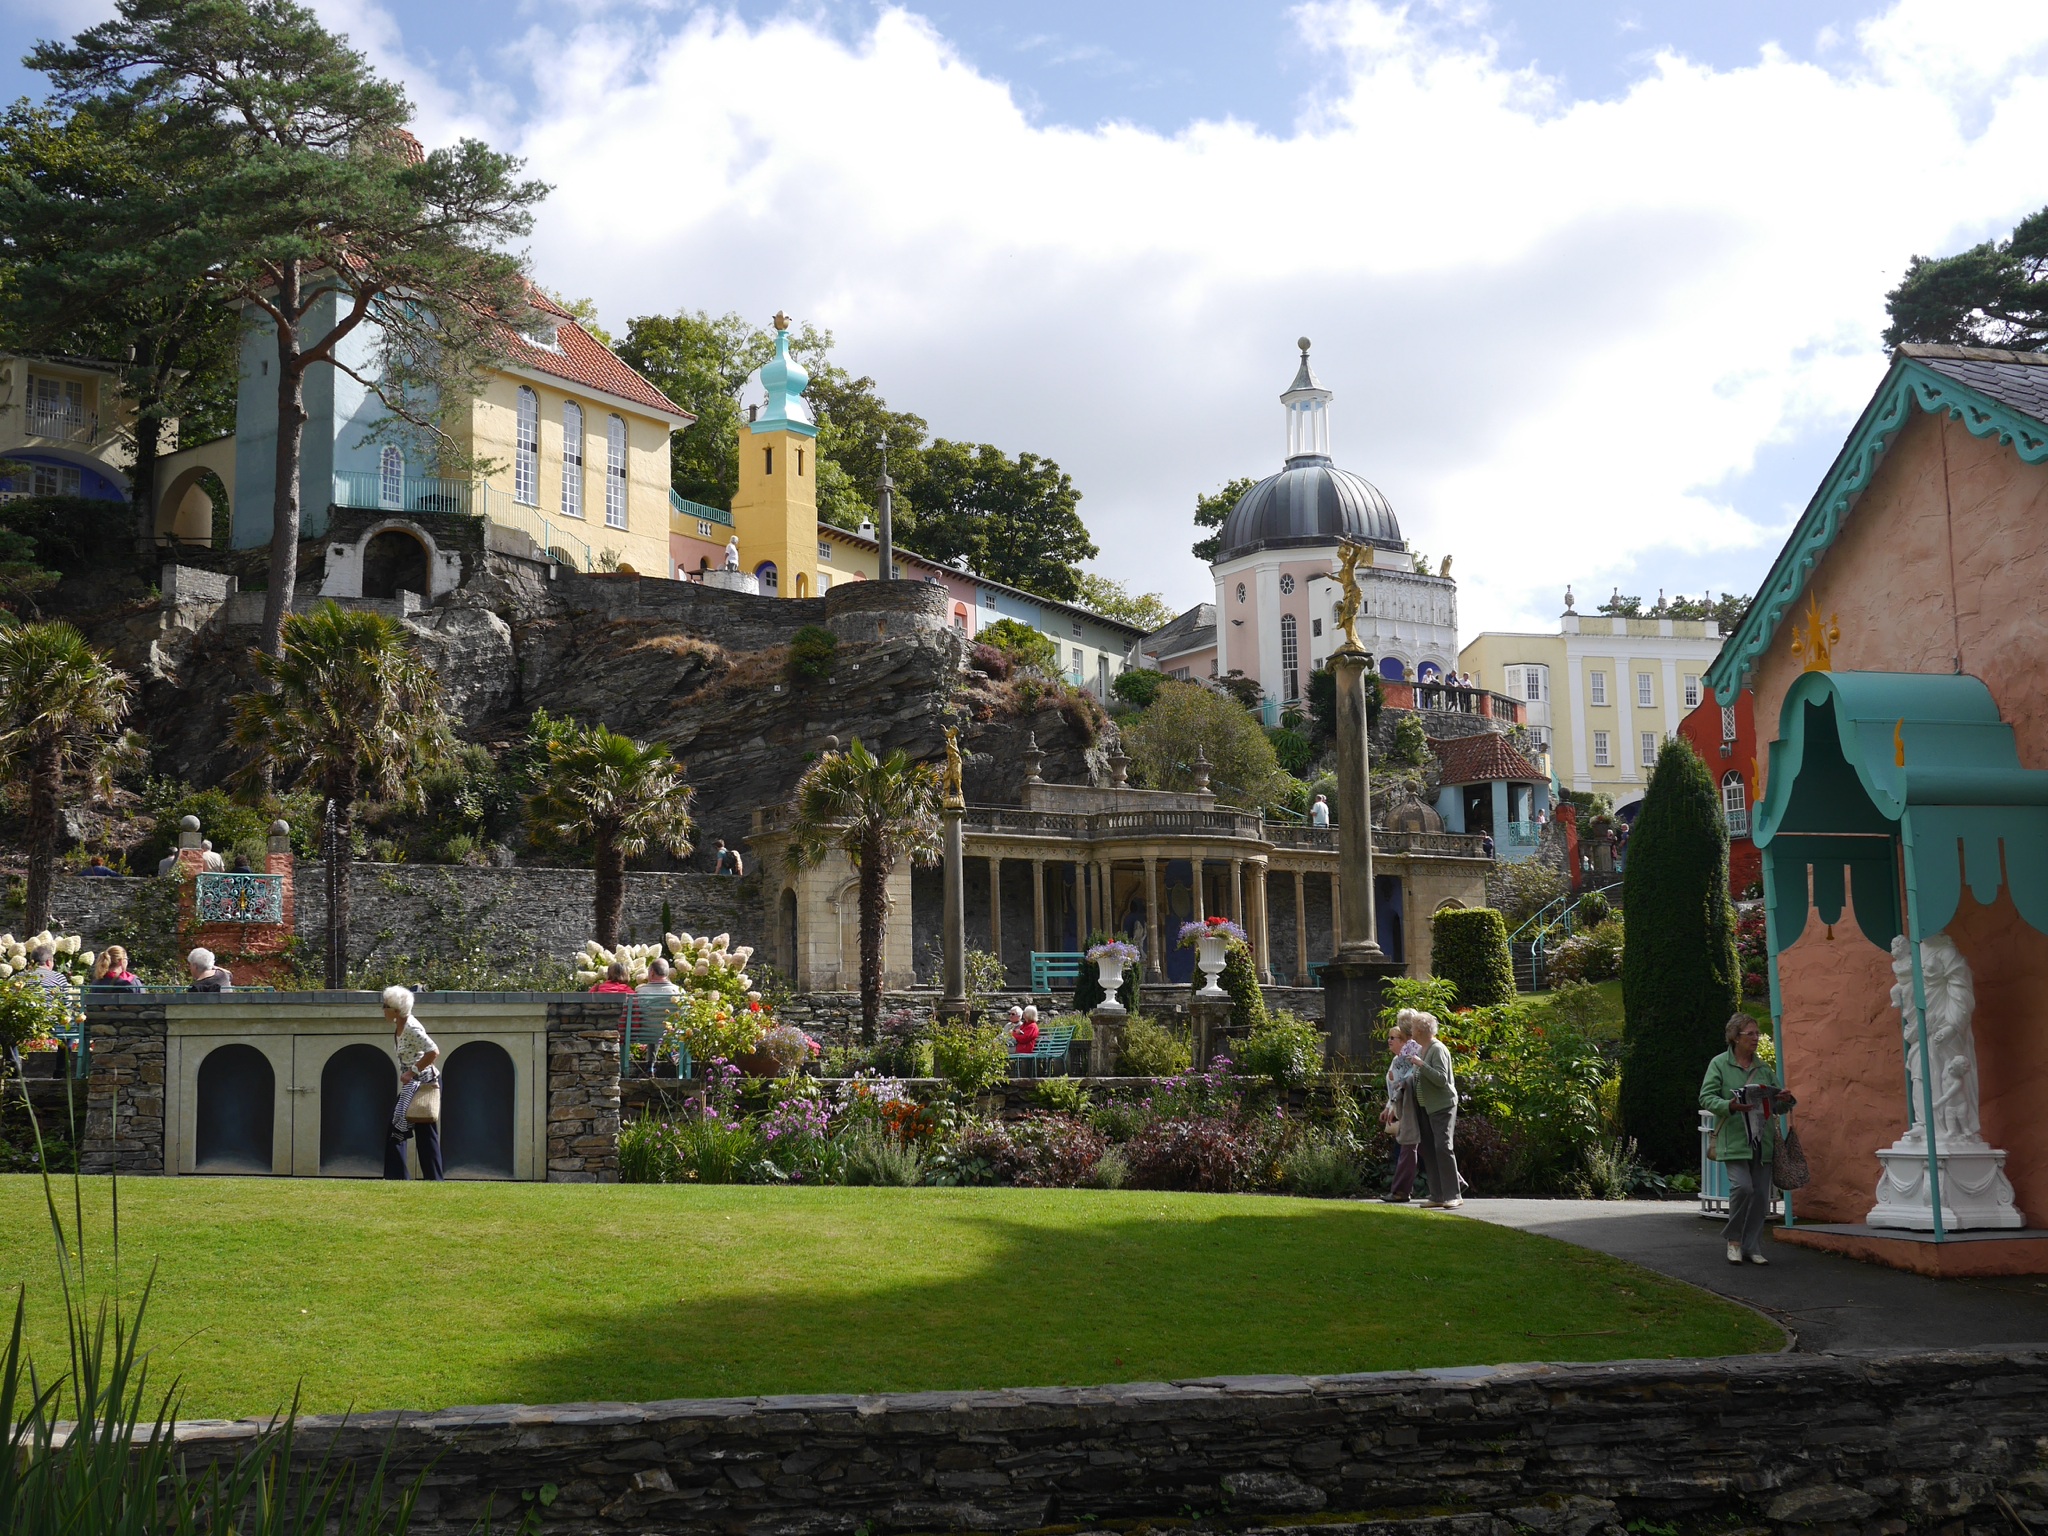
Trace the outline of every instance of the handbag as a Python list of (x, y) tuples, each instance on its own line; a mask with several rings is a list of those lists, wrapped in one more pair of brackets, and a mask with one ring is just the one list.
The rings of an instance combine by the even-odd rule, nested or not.
[(441, 1089), (438, 1081), (428, 1081), (420, 1084), (415, 1090), (405, 1110), (405, 1119), (412, 1124), (433, 1124), (439, 1122), (441, 1106)]
[(1795, 1191), (1806, 1186), (1810, 1178), (1810, 1168), (1796, 1129), (1788, 1126), (1779, 1139), (1773, 1155), (1771, 1172), (1774, 1186), (1781, 1191)]

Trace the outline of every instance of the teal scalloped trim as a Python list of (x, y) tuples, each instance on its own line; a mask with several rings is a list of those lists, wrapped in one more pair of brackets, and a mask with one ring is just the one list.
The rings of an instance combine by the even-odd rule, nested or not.
[(1721, 699), (1731, 698), (1806, 586), (1813, 569), (1838, 537), (1843, 524), (1914, 408), (1931, 415), (1945, 410), (1976, 438), (1994, 437), (2029, 463), (2048, 461), (2048, 426), (1912, 359), (1897, 360), (1778, 557), (1744, 619), (1728, 639), (1706, 674), (1706, 683)]

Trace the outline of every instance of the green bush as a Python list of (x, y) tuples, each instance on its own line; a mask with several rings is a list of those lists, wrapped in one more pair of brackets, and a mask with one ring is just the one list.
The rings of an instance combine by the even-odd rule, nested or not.
[(1241, 1074), (1264, 1077), (1280, 1088), (1307, 1088), (1322, 1076), (1327, 1042), (1325, 1034), (1317, 1025), (1286, 1010), (1270, 1015), (1265, 1025), (1243, 1040), (1233, 1041), (1231, 1054)]
[(1063, 1115), (1078, 1116), (1087, 1114), (1092, 1106), (1091, 1096), (1078, 1077), (1049, 1077), (1038, 1080), (1035, 1096), (1039, 1104), (1052, 1111)]
[(1597, 925), (1606, 920), (1612, 911), (1611, 903), (1605, 894), (1597, 890), (1586, 893), (1577, 904), (1575, 910), (1575, 920), (1581, 928)]
[(1384, 983), (1382, 993), (1383, 1004), (1379, 1018), (1382, 1031), (1392, 1028), (1401, 1009), (1411, 1009), (1429, 1013), (1441, 1020), (1448, 1018), (1458, 1006), (1459, 996), (1455, 983), (1443, 977), (1433, 976), (1424, 978), (1392, 977)]
[(1532, 858), (1496, 865), (1492, 878), (1503, 919), (1512, 933), (1542, 910), (1567, 894), (1570, 885), (1563, 872)]
[(619, 1137), (619, 1176), (622, 1183), (675, 1183), (735, 1184), (755, 1181), (762, 1162), (759, 1137), (751, 1126), (738, 1119), (694, 1119), (674, 1121), (645, 1117), (625, 1123)]
[(1501, 1174), (1502, 1187), (1544, 1194), (1576, 1194), (1590, 1152), (1607, 1130), (1600, 1097), (1613, 1069), (1592, 1040), (1539, 1007), (1517, 1003), (1473, 1010), (1455, 1017), (1446, 1026), (1446, 1042), (1453, 1053), (1461, 1096), (1475, 1120), (1483, 1119), (1504, 1142), (1507, 1160)]
[(1142, 1016), (1133, 1015), (1126, 1021), (1121, 1037), (1117, 1071), (1119, 1075), (1135, 1077), (1167, 1077), (1188, 1071), (1191, 1063), (1192, 1048), (1186, 1037)]
[(1003, 1031), (994, 1024), (970, 1024), (945, 1019), (933, 1029), (930, 1044), (934, 1072), (962, 1096), (972, 1096), (1002, 1084), (1008, 1077), (1009, 1043)]
[(799, 684), (822, 683), (829, 680), (836, 660), (837, 637), (832, 631), (816, 625), (805, 625), (796, 632), (790, 644), (788, 666), (792, 681)]
[(1015, 666), (1034, 670), (1049, 678), (1062, 677), (1058, 646), (1050, 637), (1033, 627), (1013, 618), (1003, 618), (981, 628), (976, 635), (977, 642), (992, 647), (1007, 656)]
[(1454, 982), (1461, 1006), (1484, 1007), (1511, 1002), (1515, 996), (1515, 984), (1507, 941), (1507, 929), (1499, 911), (1489, 908), (1448, 908), (1435, 914), (1432, 921), (1433, 949), (1432, 969), (1435, 976)]
[(851, 1138), (846, 1145), (840, 1172), (841, 1182), (853, 1186), (876, 1187), (914, 1187), (923, 1182), (923, 1155), (919, 1148), (890, 1136), (868, 1134)]
[(1316, 749), (1307, 736), (1300, 732), (1283, 726), (1268, 729), (1266, 733), (1273, 746), (1279, 766), (1287, 773), (1298, 777), (1306, 773), (1313, 764), (1317, 755)]
[[(1255, 1034), (1267, 1027), (1268, 1015), (1250, 949), (1245, 944), (1233, 942), (1227, 949), (1225, 966), (1218, 983), (1231, 997), (1230, 1032), (1241, 1039)], [(1194, 985), (1199, 988), (1201, 973), (1197, 969)]]
[(1139, 709), (1149, 707), (1154, 700), (1164, 679), (1164, 674), (1158, 671), (1133, 667), (1119, 673), (1111, 684), (1112, 692), (1125, 703)]
[(1086, 1181), (1086, 1187), (1109, 1190), (1123, 1189), (1128, 1182), (1130, 1170), (1128, 1156), (1121, 1147), (1112, 1146), (1105, 1150), (1090, 1171)]
[(1723, 1049), (1723, 1026), (1740, 1003), (1740, 974), (1727, 876), (1728, 841), (1717, 787), (1710, 771), (1683, 738), (1672, 738), (1660, 753), (1630, 837), (1623, 889), (1629, 934), (1621, 965), (1625, 1016), (1620, 1104), (1624, 1128), (1652, 1167), (1676, 1171), (1697, 1159), (1697, 1097), (1707, 1062)]
[(1560, 944), (1547, 963), (1547, 978), (1553, 985), (1588, 984), (1611, 979), (1621, 974), (1625, 949), (1625, 929), (1622, 917), (1611, 917), (1589, 929), (1583, 930)]
[(39, 983), (18, 979), (0, 986), (0, 1078), (9, 1074), (13, 1055), (29, 1040), (46, 1037), (65, 1021), (65, 1010), (49, 989)]
[(1431, 754), (1426, 730), (1419, 716), (1413, 712), (1403, 711), (1398, 714), (1394, 725), (1391, 749), (1388, 756), (1391, 763), (1401, 767), (1418, 768), (1426, 764)]
[(1297, 1141), (1282, 1154), (1279, 1163), (1280, 1185), (1289, 1193), (1310, 1198), (1346, 1198), (1358, 1192), (1364, 1181), (1357, 1152), (1347, 1143), (1335, 1138), (1312, 1134)]

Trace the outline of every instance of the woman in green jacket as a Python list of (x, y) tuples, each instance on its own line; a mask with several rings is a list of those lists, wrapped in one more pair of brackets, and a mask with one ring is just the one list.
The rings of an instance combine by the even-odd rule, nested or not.
[(1725, 1164), (1729, 1181), (1729, 1215), (1723, 1231), (1729, 1263), (1767, 1264), (1761, 1249), (1763, 1231), (1772, 1200), (1771, 1168), (1777, 1140), (1775, 1108), (1790, 1107), (1791, 1099), (1777, 1090), (1770, 1067), (1759, 1058), (1760, 1027), (1749, 1014), (1738, 1012), (1728, 1020), (1724, 1035), (1729, 1048), (1710, 1062), (1701, 1088), (1699, 1105), (1717, 1117), (1709, 1152), (1710, 1157)]

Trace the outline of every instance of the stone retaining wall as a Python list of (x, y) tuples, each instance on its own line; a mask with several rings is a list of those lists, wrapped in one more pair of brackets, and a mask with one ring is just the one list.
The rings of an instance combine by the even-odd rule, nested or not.
[(616, 1183), (620, 1121), (619, 1007), (615, 998), (575, 996), (550, 999), (547, 1006), (547, 1181)]
[[(801, 1533), (1027, 1529), (1149, 1519), (1315, 1532), (1620, 1533), (1625, 1522), (1673, 1522), (1716, 1528), (1758, 1522), (1870, 1533), (2022, 1529), (2048, 1519), (2048, 1345), (2004, 1352), (1762, 1357), (1576, 1366), (1522, 1366), (1350, 1376), (1241, 1378), (1089, 1388), (455, 1409), (422, 1416), (378, 1414), (301, 1421), (300, 1453), (315, 1458), (330, 1446), (368, 1465), (389, 1447), (394, 1484), (431, 1465), (414, 1532), (467, 1532), (487, 1507), (506, 1525), (547, 1496), (539, 1528), (548, 1533)], [(248, 1447), (259, 1425), (182, 1425), (187, 1454), (196, 1461)]]
[(163, 1173), (165, 1166), (165, 1078), (167, 1051), (167, 1010), (161, 997), (101, 1005), (95, 1000), (90, 1021), (91, 1056), (79, 1165), (81, 1173)]

